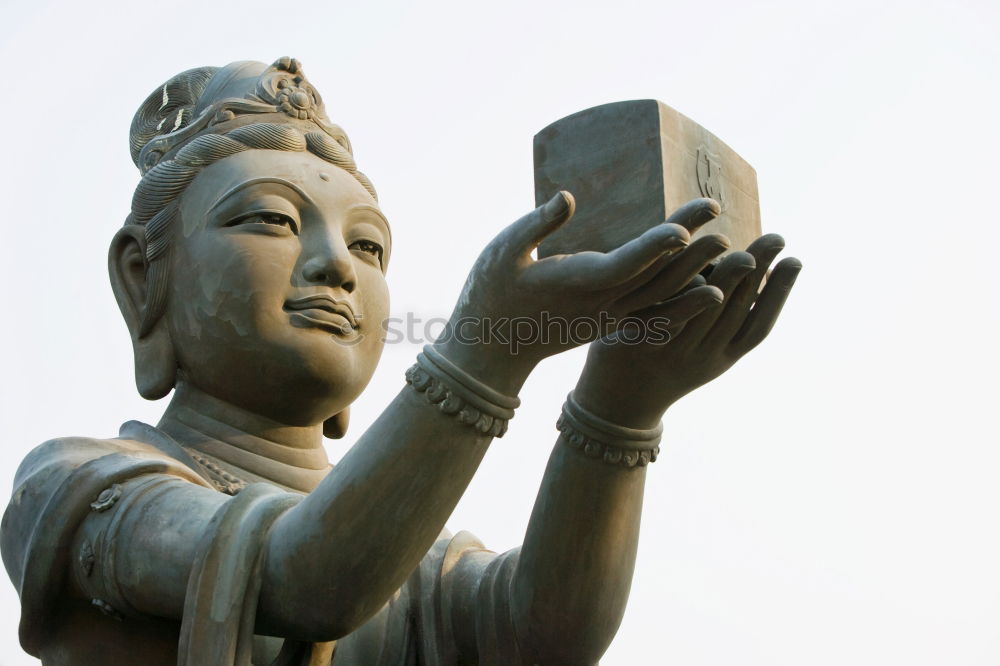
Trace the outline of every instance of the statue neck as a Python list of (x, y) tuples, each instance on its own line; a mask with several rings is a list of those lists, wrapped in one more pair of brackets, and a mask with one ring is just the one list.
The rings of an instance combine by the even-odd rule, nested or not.
[(211, 459), (229, 472), (249, 482), (265, 481), (301, 492), (311, 492), (331, 468), (322, 443), (322, 424), (302, 427), (285, 425), (252, 413), (208, 395), (181, 381), (158, 426), (183, 446)]

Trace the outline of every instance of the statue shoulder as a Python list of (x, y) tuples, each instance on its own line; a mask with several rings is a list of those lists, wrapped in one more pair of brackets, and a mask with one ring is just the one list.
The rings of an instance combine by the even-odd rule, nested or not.
[(51, 483), (59, 484), (80, 467), (109, 456), (116, 458), (124, 456), (146, 459), (153, 458), (161, 458), (165, 461), (172, 460), (156, 447), (144, 442), (129, 438), (109, 438), (105, 439), (72, 436), (51, 439), (34, 448), (23, 460), (17, 470), (14, 481), (15, 499), (19, 490), (30, 481), (47, 485)]
[(133, 480), (144, 482), (150, 475), (176, 478), (207, 486), (196, 473), (149, 442), (126, 435), (118, 438), (61, 437), (44, 442), (25, 457), (16, 473), (12, 495), (0, 525), (0, 550), (5, 568), (21, 599), (21, 644), (29, 654), (38, 655), (59, 612), (62, 595), (71, 568), (73, 539), (87, 516), (105, 512), (116, 504)]
[(57, 588), (67, 569), (64, 560), (78, 525), (89, 513), (102, 511), (114, 504), (121, 495), (123, 486), (133, 479), (149, 475), (169, 476), (207, 487), (208, 483), (192, 470), (151, 443), (128, 435), (116, 438), (61, 437), (44, 442), (26, 456), (16, 473), (12, 495), (0, 525), (0, 553), (9, 576), (22, 596), (22, 612), (25, 612), (25, 594), (38, 601), (39, 608), (29, 612), (41, 612), (51, 590)]
[(12, 496), (5, 512), (0, 532), (3, 541), (8, 541), (16, 533), (25, 538), (36, 525), (42, 513), (56, 508), (56, 504), (63, 504), (72, 497), (84, 493), (80, 500), (87, 504), (94, 500), (88, 495), (135, 475), (162, 472), (183, 475), (183, 466), (152, 445), (135, 439), (119, 438), (60, 437), (45, 442), (33, 449), (22, 461), (15, 475)]
[(95, 459), (114, 454), (140, 454), (156, 452), (154, 447), (134, 440), (117, 438), (99, 439), (92, 437), (56, 437), (40, 444), (30, 451), (21, 463), (14, 478), (14, 487), (19, 486), (23, 480), (40, 472), (53, 468), (61, 468), (69, 471)]

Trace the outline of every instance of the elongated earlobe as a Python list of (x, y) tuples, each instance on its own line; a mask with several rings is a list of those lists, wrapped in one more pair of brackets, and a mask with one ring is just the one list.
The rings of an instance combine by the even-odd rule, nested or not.
[(323, 425), (324, 436), (333, 439), (340, 439), (345, 435), (348, 427), (349, 419), (349, 406), (342, 411), (325, 421)]
[(139, 225), (128, 224), (115, 235), (109, 251), (109, 272), (113, 291), (132, 338), (135, 364), (135, 374), (138, 391), (146, 399), (155, 400), (167, 395), (174, 386), (176, 380), (177, 364), (167, 324), (162, 318), (151, 326), (147, 325), (148, 331), (141, 333), (144, 309), (148, 306), (151, 292), (147, 279), (147, 267), (145, 259), (145, 229)]

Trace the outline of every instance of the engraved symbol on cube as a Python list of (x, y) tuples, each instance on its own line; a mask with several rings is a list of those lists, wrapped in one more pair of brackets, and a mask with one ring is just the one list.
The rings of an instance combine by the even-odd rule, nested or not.
[(699, 189), (702, 195), (714, 199), (724, 206), (721, 174), (722, 168), (720, 158), (708, 150), (706, 146), (702, 145), (697, 150), (696, 170)]

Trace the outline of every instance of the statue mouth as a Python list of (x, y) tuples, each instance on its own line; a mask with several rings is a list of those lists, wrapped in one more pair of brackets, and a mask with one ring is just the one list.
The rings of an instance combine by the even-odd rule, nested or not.
[(358, 318), (349, 304), (335, 299), (330, 296), (320, 294), (298, 299), (287, 300), (283, 309), (297, 319), (304, 319), (306, 323), (343, 335), (354, 333), (359, 327)]

